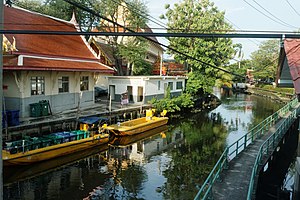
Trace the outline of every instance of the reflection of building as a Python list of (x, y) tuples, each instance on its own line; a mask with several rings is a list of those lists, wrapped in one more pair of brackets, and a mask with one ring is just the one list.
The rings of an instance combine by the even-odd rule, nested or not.
[[(137, 142), (125, 147), (117, 147), (109, 154), (115, 156), (112, 158), (110, 158), (110, 162), (115, 162), (115, 159), (120, 159), (120, 157), (122, 157), (122, 161), (127, 160), (126, 162), (135, 162), (142, 163), (145, 161), (144, 160), (148, 159), (152, 156), (158, 154), (166, 149), (168, 149), (183, 140), (183, 133), (180, 131), (173, 131), (173, 133), (167, 133), (167, 137), (165, 137), (165, 133), (161, 133), (154, 136), (149, 139)], [(168, 135), (168, 134), (172, 134), (173, 135)], [(124, 164), (121, 165), (124, 166)]]

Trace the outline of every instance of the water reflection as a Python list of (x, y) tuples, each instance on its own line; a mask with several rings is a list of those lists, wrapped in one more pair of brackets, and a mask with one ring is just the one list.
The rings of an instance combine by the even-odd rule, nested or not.
[[(186, 113), (177, 118), (170, 119), (168, 126), (134, 137), (112, 138), (111, 145), (95, 154), (67, 164), (61, 163), (59, 168), (55, 168), (30, 178), (23, 175), (22, 179), (16, 178), (12, 179), (13, 174), (9, 174), (5, 171), (6, 176), (5, 180), (11, 180), (4, 188), (4, 199), (11, 199), (193, 199), (199, 188), (209, 173), (227, 144), (232, 142), (249, 130), (254, 125), (279, 108), (279, 106), (259, 97), (243, 95), (235, 95), (226, 97), (220, 96), (222, 103), (218, 108), (211, 111), (203, 111), (192, 114)], [(32, 167), (24, 167), (25, 171), (30, 170)]]

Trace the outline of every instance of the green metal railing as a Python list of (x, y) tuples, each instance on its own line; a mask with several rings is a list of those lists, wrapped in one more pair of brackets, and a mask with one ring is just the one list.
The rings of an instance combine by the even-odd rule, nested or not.
[(276, 130), (261, 146), (258, 152), (258, 156), (256, 158), (252, 172), (250, 181), (248, 189), (247, 200), (251, 200), (254, 193), (253, 193), (256, 177), (258, 171), (259, 165), (263, 165), (262, 160), (264, 156), (264, 155), (268, 155), (275, 149), (282, 138), (288, 130), (297, 117), (299, 110), (300, 109), (296, 109), (292, 111), (292, 112), (279, 126)]
[[(228, 166), (228, 162), (234, 158), (256, 139), (268, 132), (269, 128), (275, 124), (281, 118), (285, 115), (294, 107), (299, 103), (296, 98), (287, 104), (276, 112), (257, 125), (253, 128), (247, 133), (235, 142), (225, 148), (225, 149), (221, 156), (215, 165), (200, 189), (194, 199), (206, 199), (211, 196), (212, 192), (212, 188), (215, 181), (219, 178), (220, 174), (225, 167)], [(249, 189), (252, 191), (249, 193), (252, 193), (253, 185), (251, 189), (249, 185)], [(264, 152), (258, 155), (261, 156)], [(263, 147), (267, 150), (268, 148)], [(253, 183), (252, 177), (251, 180)], [(269, 144), (271, 144), (269, 140)], [(283, 133), (284, 135), (284, 130)], [(256, 175), (256, 171), (255, 172)]]

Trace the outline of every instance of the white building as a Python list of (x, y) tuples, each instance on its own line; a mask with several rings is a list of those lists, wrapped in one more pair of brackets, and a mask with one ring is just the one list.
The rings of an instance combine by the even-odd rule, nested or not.
[(112, 100), (117, 101), (121, 101), (121, 95), (127, 91), (128, 93), (129, 102), (135, 103), (139, 102), (142, 103), (146, 103), (153, 98), (162, 99), (166, 94), (168, 86), (170, 87), (170, 92), (172, 96), (179, 96), (185, 88), (185, 83), (186, 77), (180, 76), (109, 76), (108, 78), (107, 76), (109, 88), (109, 92)]

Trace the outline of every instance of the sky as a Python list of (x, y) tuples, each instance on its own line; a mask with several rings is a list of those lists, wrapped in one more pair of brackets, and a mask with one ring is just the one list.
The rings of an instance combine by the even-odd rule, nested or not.
[[(300, 0), (210, 0), (217, 6), (219, 10), (225, 12), (225, 19), (237, 30), (243, 30), (276, 31), (294, 31), (300, 29)], [(147, 0), (146, 4), (149, 10), (149, 15), (165, 23), (167, 22), (160, 19), (158, 17), (166, 12), (164, 5), (167, 4), (174, 5), (174, 3), (179, 3), (183, 0)], [(241, 43), (243, 46), (244, 59), (249, 59), (252, 51), (257, 50), (263, 39), (234, 39), (234, 43)], [(166, 39), (158, 38), (160, 42), (167, 44)], [(159, 26), (149, 22), (149, 27), (157, 27)], [(164, 32), (161, 30), (152, 30), (155, 32)], [(296, 13), (293, 8), (297, 11)]]

